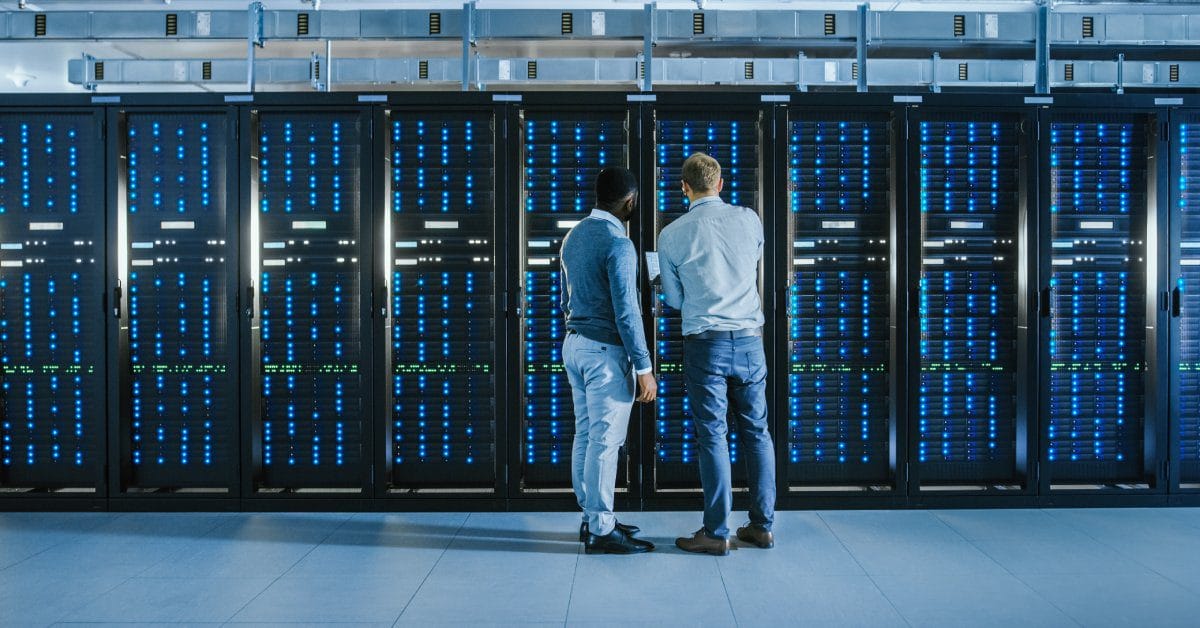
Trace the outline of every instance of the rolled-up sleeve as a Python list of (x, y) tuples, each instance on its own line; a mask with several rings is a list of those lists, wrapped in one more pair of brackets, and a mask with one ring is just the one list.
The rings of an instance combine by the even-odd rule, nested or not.
[(638, 375), (652, 371), (652, 366), (641, 319), (637, 288), (637, 257), (632, 242), (623, 238), (613, 249), (607, 260), (610, 293), (614, 310), (614, 317), (618, 333)]

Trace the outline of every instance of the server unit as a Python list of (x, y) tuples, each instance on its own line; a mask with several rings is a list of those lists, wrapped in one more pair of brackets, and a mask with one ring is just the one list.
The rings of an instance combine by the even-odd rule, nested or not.
[[(654, 113), (654, 189), (653, 233), (656, 239), (663, 228), (688, 211), (688, 200), (681, 190), (683, 162), (693, 153), (704, 152), (721, 163), (724, 188), (721, 197), (727, 203), (750, 208), (762, 215), (761, 175), (762, 159), (761, 113), (758, 109), (730, 108), (720, 114), (660, 106)], [(654, 447), (653, 488), (659, 491), (698, 489), (700, 484), (695, 431), (683, 373), (683, 342), (680, 313), (666, 304), (660, 287), (656, 286), (653, 298), (652, 354), (658, 379), (658, 396), (654, 406)], [(730, 417), (728, 444), (735, 482), (744, 484), (746, 472), (739, 456), (736, 420)]]
[(1177, 461), (1177, 481), (1183, 490), (1200, 489), (1200, 116), (1188, 111), (1172, 117), (1172, 174), (1170, 178), (1172, 193), (1172, 268), (1171, 312), (1173, 327), (1171, 386), (1171, 405), (1174, 445), (1168, 453), (1169, 458)]
[(108, 358), (105, 338), (113, 318), (105, 314), (121, 310), (119, 289), (106, 301), (105, 286), (108, 248), (104, 191), (105, 159), (102, 118), (92, 111), (0, 111), (0, 375), (0, 489), (79, 489), (96, 496), (104, 491)]
[(456, 111), (391, 111), (387, 118), (387, 210), (382, 265), (389, 292), (387, 330), (386, 440), (389, 485), (396, 490), (474, 489), (494, 492), (502, 459), (497, 457), (498, 413), (503, 407), (498, 381), (500, 328), (497, 324), (499, 284), (498, 226), (496, 142), (492, 109)]
[(251, 413), (253, 489), (262, 493), (315, 490), (359, 493), (370, 485), (371, 461), (368, 422), (372, 407), (370, 333), (370, 266), (364, 263), (371, 251), (368, 207), (371, 170), (367, 165), (368, 119), (360, 110), (261, 110), (253, 118), (251, 189), (255, 254), (252, 263), (258, 302), (254, 322), (253, 389)]
[(1036, 128), (1024, 113), (987, 112), (915, 112), (909, 135), (916, 140), (912, 157), (917, 183), (913, 192), (912, 254), (916, 255), (913, 308), (918, 320), (910, 418), (914, 450), (910, 464), (918, 486), (927, 489), (976, 489), (1001, 486), (1009, 490), (1028, 486), (1028, 433), (1026, 428), (1031, 350), (1028, 334), (1026, 274), (1031, 268), (1028, 195), (1032, 189), (1026, 177), (1026, 131)]
[(115, 453), (122, 467), (114, 491), (185, 489), (227, 493), (237, 488), (240, 464), (237, 288), (238, 242), (236, 119), (227, 111), (142, 111), (114, 115), (123, 138), (119, 204), (124, 266), (119, 274), (128, 296), (121, 321), (119, 447)]
[[(571, 109), (554, 112), (532, 108), (519, 111), (520, 143), (520, 225), (517, 266), (519, 350), (519, 390), (516, 464), (510, 464), (509, 479), (517, 490), (570, 489), (570, 465), (574, 428), (572, 394), (562, 362), (561, 346), (565, 331), (560, 302), (561, 290), (559, 252), (563, 236), (594, 207), (594, 181), (604, 166), (629, 166), (628, 113), (625, 109), (582, 111)], [(628, 485), (628, 454), (622, 456), (618, 484)]]
[(1051, 112), (1041, 132), (1046, 176), (1042, 185), (1043, 213), (1043, 274), (1048, 279), (1040, 297), (1043, 321), (1041, 406), (1042, 476), (1044, 488), (1072, 489), (1152, 485), (1157, 468), (1153, 460), (1155, 442), (1154, 417), (1147, 414), (1149, 374), (1147, 325), (1155, 323), (1155, 300), (1146, 298), (1154, 277), (1148, 273), (1151, 252), (1147, 246), (1147, 226), (1156, 209), (1154, 205), (1157, 121), (1153, 116), (1134, 113), (1083, 113)]
[(875, 488), (891, 489), (895, 484), (896, 360), (896, 307), (890, 290), (898, 271), (893, 232), (896, 215), (896, 147), (893, 142), (893, 113), (889, 110), (859, 112), (792, 109), (787, 114), (787, 230), (781, 253), (786, 281), (787, 377), (783, 420), (777, 436), (786, 448), (786, 486), (791, 490)]

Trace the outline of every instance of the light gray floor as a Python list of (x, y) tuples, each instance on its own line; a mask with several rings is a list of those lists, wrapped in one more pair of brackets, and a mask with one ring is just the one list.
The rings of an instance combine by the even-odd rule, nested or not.
[(661, 549), (649, 556), (587, 556), (575, 541), (578, 515), (568, 513), (276, 514), (102, 514), (0, 513), (0, 625), (33, 626), (80, 622), (230, 624), (350, 623), (359, 625), (512, 624), (580, 625), (1041, 626), (1200, 626), (1200, 509), (1109, 509), (1103, 510), (873, 511), (780, 512), (775, 550), (743, 548), (724, 558), (686, 555), (672, 547), (672, 537), (698, 528), (698, 513), (627, 513), (622, 518), (638, 525)]

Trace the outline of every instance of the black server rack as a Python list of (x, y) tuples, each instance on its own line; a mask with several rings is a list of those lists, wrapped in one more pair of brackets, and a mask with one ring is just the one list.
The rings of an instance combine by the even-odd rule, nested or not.
[(1174, 114), (1172, 121), (1172, 175), (1170, 179), (1172, 191), (1172, 260), (1173, 282), (1170, 299), (1175, 341), (1171, 343), (1173, 358), (1171, 401), (1175, 445), (1167, 455), (1177, 461), (1177, 481), (1182, 490), (1200, 489), (1200, 116), (1192, 112)]
[(917, 112), (910, 123), (916, 169), (912, 233), (916, 292), (913, 305), (919, 321), (910, 414), (913, 448), (911, 466), (917, 486), (927, 488), (1028, 488), (1028, 433), (1025, 427), (1031, 350), (1022, 328), (1028, 325), (1022, 293), (1029, 264), (1028, 195), (1033, 188), (1026, 177), (1026, 132), (1036, 128), (1025, 114), (992, 112)]
[(251, 114), (251, 142), (252, 271), (257, 311), (250, 311), (253, 332), (251, 438), (252, 489), (262, 495), (319, 492), (360, 493), (370, 487), (371, 465), (368, 419), (372, 410), (370, 335), (370, 241), (369, 196), (372, 180), (367, 155), (369, 120), (361, 110), (307, 110), (261, 110)]
[(1045, 177), (1042, 186), (1043, 283), (1039, 301), (1044, 330), (1042, 334), (1041, 440), (1043, 490), (1149, 488), (1158, 464), (1146, 453), (1154, 448), (1153, 417), (1146, 414), (1149, 378), (1147, 324), (1156, 307), (1146, 293), (1153, 278), (1148, 272), (1147, 224), (1154, 211), (1157, 121), (1151, 114), (1096, 112), (1080, 113), (1054, 112), (1044, 119), (1041, 136)]
[[(654, 112), (653, 177), (655, 190), (652, 229), (655, 243), (661, 230), (688, 211), (688, 200), (681, 190), (683, 162), (693, 153), (704, 152), (721, 163), (724, 188), (720, 198), (727, 203), (750, 208), (762, 215), (762, 115), (759, 109), (727, 108), (721, 113), (704, 113), (692, 108), (657, 107)], [(654, 406), (654, 458), (652, 488), (657, 491), (700, 489), (700, 483), (695, 432), (683, 371), (683, 342), (680, 313), (666, 304), (661, 288), (656, 285), (653, 296), (653, 328), (651, 349), (658, 380), (658, 396)], [(728, 433), (728, 445), (735, 483), (744, 484), (745, 470), (739, 456), (736, 428), (731, 424)]]
[(894, 304), (890, 294), (898, 260), (892, 236), (897, 213), (896, 162), (899, 154), (894, 141), (893, 111), (885, 110), (859, 112), (792, 108), (787, 119), (787, 230), (780, 259), (786, 266), (786, 394), (781, 395), (787, 425), (781, 424), (785, 461), (781, 481), (788, 490), (851, 489), (858, 487), (894, 488), (895, 410), (896, 405), (893, 314)]
[(114, 492), (131, 492), (172, 489), (229, 493), (238, 487), (240, 460), (237, 291), (238, 243), (236, 120), (229, 111), (173, 111), (140, 111), (113, 115), (123, 139), (118, 181), (124, 267), (120, 275), (126, 294), (120, 337), (120, 407), (115, 455), (120, 464)]
[(392, 110), (387, 116), (386, 240), (380, 248), (388, 289), (390, 314), (386, 322), (387, 383), (385, 390), (388, 485), (395, 491), (435, 491), (441, 489), (495, 491), (503, 449), (497, 447), (498, 413), (502, 407), (498, 344), (501, 328), (497, 325), (499, 269), (497, 185), (497, 150), (493, 109), (464, 111)]
[(108, 356), (105, 339), (112, 319), (106, 316), (106, 297), (107, 251), (103, 119), (93, 111), (44, 112), (0, 112), (0, 375), (0, 489), (81, 489), (92, 496), (104, 492)]
[[(562, 362), (561, 347), (565, 331), (560, 302), (560, 245), (568, 230), (587, 216), (594, 205), (594, 181), (603, 166), (630, 167), (628, 113), (626, 109), (598, 109), (591, 111), (525, 109), (519, 112), (520, 154), (520, 226), (517, 270), (519, 333), (519, 387), (516, 464), (510, 464), (509, 479), (517, 490), (570, 489), (570, 467), (574, 428), (572, 393)], [(628, 454), (624, 454), (618, 474), (618, 485), (628, 485)]]

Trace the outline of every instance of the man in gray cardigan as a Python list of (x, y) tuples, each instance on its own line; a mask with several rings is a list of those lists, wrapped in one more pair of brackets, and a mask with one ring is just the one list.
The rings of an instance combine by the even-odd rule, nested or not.
[(570, 230), (561, 247), (562, 284), (561, 306), (565, 315), (567, 334), (561, 351), (572, 392), (576, 420), (572, 459), (572, 485), (584, 517), (579, 533), (587, 553), (639, 553), (654, 550), (652, 543), (634, 538), (639, 528), (616, 521), (613, 505), (619, 449), (625, 440), (636, 388), (636, 400), (644, 403), (655, 400), (657, 389), (642, 324), (637, 291), (637, 254), (624, 226), (634, 212), (637, 199), (637, 181), (625, 168), (611, 167), (601, 171), (596, 180), (597, 205), (590, 215)]

